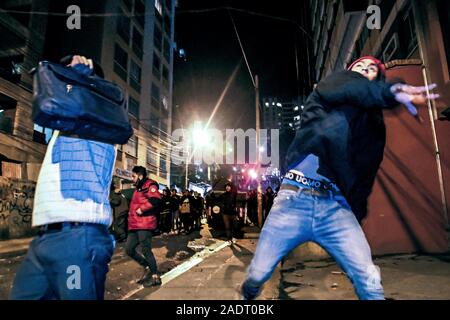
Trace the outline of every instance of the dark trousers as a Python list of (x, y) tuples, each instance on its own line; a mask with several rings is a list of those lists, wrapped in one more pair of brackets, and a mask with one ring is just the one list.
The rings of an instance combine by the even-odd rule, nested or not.
[(16, 275), (10, 296), (11, 300), (103, 300), (106, 276), (114, 249), (114, 241), (106, 226), (98, 225), (85, 225), (81, 226), (66, 226), (60, 231), (48, 231), (36, 237), (31, 243), (27, 254)]
[(201, 222), (202, 214), (200, 210), (196, 211), (193, 212), (193, 224), (195, 224), (195, 228), (199, 230), (201, 229)]
[(165, 213), (161, 213), (160, 216), (159, 227), (160, 231), (165, 232), (170, 232), (172, 223), (172, 213), (170, 212), (163, 212)]
[(232, 240), (232, 239), (234, 232), (233, 233), (234, 225), (234, 220), (236, 219), (236, 215), (231, 215), (223, 214), (223, 219), (225, 227), (226, 234), (227, 240)]
[(191, 213), (180, 213), (180, 218), (183, 225), (183, 227), (184, 231), (189, 232), (192, 230), (193, 224), (193, 218)]
[[(149, 267), (153, 275), (158, 273), (157, 264), (154, 256), (152, 250), (151, 241), (152, 243), (152, 234), (150, 230), (129, 230), (128, 235), (126, 246), (126, 254), (137, 262), (144, 267)], [(140, 245), (142, 254), (138, 253), (136, 249), (138, 245)]]

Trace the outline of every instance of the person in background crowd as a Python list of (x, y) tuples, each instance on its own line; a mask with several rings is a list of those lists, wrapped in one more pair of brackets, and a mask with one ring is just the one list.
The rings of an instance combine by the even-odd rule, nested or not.
[[(152, 251), (152, 231), (157, 228), (157, 216), (161, 212), (162, 201), (158, 186), (156, 182), (148, 178), (146, 168), (139, 166), (135, 166), (132, 170), (132, 179), (136, 188), (131, 201), (128, 222), (128, 236), (126, 246), (126, 251), (127, 255), (144, 267), (144, 274), (138, 282), (146, 287), (160, 285), (161, 281), (156, 261)], [(142, 254), (138, 253), (136, 249), (140, 244)]]
[(234, 222), (236, 218), (237, 214), (236, 205), (236, 193), (234, 192), (232, 183), (227, 183), (225, 186), (225, 192), (221, 195), (220, 199), (220, 203), (222, 208), (222, 214), (225, 227), (227, 242), (228, 240), (229, 244), (236, 243), (236, 239), (233, 236)]
[(252, 226), (257, 225), (258, 225), (258, 221), (257, 202), (257, 192), (256, 190), (252, 190), (247, 193), (247, 216), (250, 221)]
[(263, 196), (263, 206), (264, 214), (263, 219), (265, 220), (267, 217), (272, 207), (275, 196), (275, 194), (270, 186), (266, 188), (266, 191), (264, 195)]
[(110, 196), (109, 200), (113, 211), (113, 222), (110, 228), (110, 232), (114, 235), (117, 241), (122, 241), (126, 239), (127, 235), (127, 222), (128, 218), (129, 206), (128, 201), (122, 193), (120, 188), (118, 186), (119, 182), (115, 182), (114, 179), (111, 185)]
[(191, 196), (189, 190), (184, 190), (182, 196), (180, 200), (180, 216), (183, 227), (183, 234), (188, 234), (192, 232), (192, 222), (193, 224), (192, 217), (192, 205), (193, 201)]
[(171, 193), (171, 211), (172, 215), (171, 226), (171, 234), (175, 234), (180, 232), (181, 226), (179, 206), (180, 208), (180, 199), (177, 194), (177, 190), (172, 188)]
[(196, 230), (200, 230), (201, 228), (201, 219), (203, 211), (202, 206), (202, 200), (199, 193), (198, 192), (194, 192), (194, 196), (192, 198), (192, 209), (193, 207), (192, 213), (194, 228)]
[(162, 208), (159, 221), (159, 228), (163, 234), (163, 235), (167, 235), (171, 230), (171, 226), (172, 214), (171, 210), (172, 202), (173, 201), (171, 195), (170, 190), (167, 188), (163, 190), (162, 203)]

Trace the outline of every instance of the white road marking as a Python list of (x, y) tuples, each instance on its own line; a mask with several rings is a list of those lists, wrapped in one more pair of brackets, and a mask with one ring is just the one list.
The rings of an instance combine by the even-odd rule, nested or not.
[[(195, 254), (189, 259), (168, 272), (161, 276), (162, 283), (161, 287), (189, 270), (200, 263), (206, 258), (211, 255), (230, 245), (227, 242), (219, 241), (212, 245), (207, 247), (201, 251)], [(120, 300), (126, 300), (144, 289), (142, 285), (141, 287), (127, 293), (124, 297), (120, 298)]]

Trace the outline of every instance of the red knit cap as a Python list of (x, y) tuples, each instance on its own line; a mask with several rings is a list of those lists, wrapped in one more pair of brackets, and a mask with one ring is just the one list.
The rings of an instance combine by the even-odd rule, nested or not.
[(356, 65), (359, 62), (366, 59), (372, 60), (377, 66), (382, 74), (385, 75), (386, 71), (386, 68), (384, 64), (379, 60), (374, 57), (370, 56), (365, 56), (356, 60), (352, 63), (351, 63), (347, 69), (347, 70), (351, 70), (355, 64)]

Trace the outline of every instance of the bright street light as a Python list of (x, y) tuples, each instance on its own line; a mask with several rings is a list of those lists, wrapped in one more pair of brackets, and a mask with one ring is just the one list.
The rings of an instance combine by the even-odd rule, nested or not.
[(253, 179), (256, 179), (257, 178), (257, 174), (255, 170), (253, 169), (252, 168), (249, 172), (249, 176)]
[(209, 140), (210, 140), (206, 130), (199, 128), (194, 128), (192, 135), (194, 142), (201, 147), (208, 146), (210, 142)]

